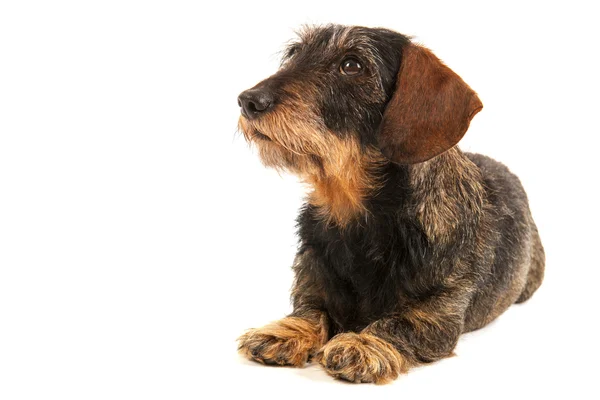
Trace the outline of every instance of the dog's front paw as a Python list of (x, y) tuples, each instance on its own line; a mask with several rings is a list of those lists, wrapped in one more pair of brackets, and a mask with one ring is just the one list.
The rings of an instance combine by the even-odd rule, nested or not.
[(393, 346), (380, 338), (369, 334), (343, 333), (331, 339), (321, 350), (318, 355), (320, 362), (328, 373), (333, 377), (356, 383), (373, 383), (380, 384), (387, 383), (397, 378), (398, 374), (404, 371), (405, 364), (403, 358)]
[(299, 367), (304, 365), (318, 350), (325, 340), (321, 327), (306, 319), (295, 317), (288, 317), (257, 329), (252, 329), (248, 331), (238, 339), (240, 354), (250, 359), (264, 364), (275, 365), (287, 365)]

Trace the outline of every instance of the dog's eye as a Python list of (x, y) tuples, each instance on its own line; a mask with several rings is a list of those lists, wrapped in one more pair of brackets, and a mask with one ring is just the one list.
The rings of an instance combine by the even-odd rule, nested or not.
[(341, 62), (340, 68), (340, 72), (345, 75), (351, 76), (359, 74), (362, 70), (362, 66), (358, 60), (353, 57), (349, 57), (345, 59)]

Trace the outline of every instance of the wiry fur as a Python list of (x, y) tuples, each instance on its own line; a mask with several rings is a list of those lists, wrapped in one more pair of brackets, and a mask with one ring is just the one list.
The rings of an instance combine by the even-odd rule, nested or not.
[(321, 347), (327, 341), (327, 328), (325, 315), (318, 313), (312, 313), (317, 319), (295, 317), (291, 316), (267, 325), (259, 329), (251, 329), (239, 338), (240, 344), (240, 354), (264, 364), (270, 364), (300, 366), (304, 365)]
[[(431, 362), (451, 355), (461, 333), (483, 327), (514, 303), (527, 300), (543, 281), (544, 252), (521, 182), (505, 166), (487, 157), (463, 152), (453, 145), (464, 135), (471, 117), (482, 108), (478, 98), (462, 80), (425, 49), (412, 44), (407, 37), (388, 30), (332, 25), (304, 30), (299, 42), (290, 45), (278, 73), (254, 87), (273, 94), (273, 105), (256, 118), (240, 118), (240, 128), (248, 140), (256, 145), (264, 164), (296, 173), (314, 188), (298, 217), (299, 250), (294, 264), (295, 280), (292, 292), (294, 311), (289, 317), (240, 337), (240, 352), (259, 362), (300, 366), (315, 354), (330, 375), (355, 382), (386, 383), (411, 366)], [(359, 58), (365, 71), (357, 76), (342, 76), (338, 65), (349, 53)], [(406, 79), (419, 79), (420, 68), (402, 64), (403, 54), (410, 54), (411, 63), (425, 63), (433, 78), (417, 86)], [(415, 108), (408, 116), (405, 109), (415, 104), (434, 104), (427, 112)], [(439, 104), (418, 97), (429, 91)], [(423, 135), (412, 132), (423, 128)]]
[(396, 379), (399, 374), (407, 369), (406, 361), (390, 343), (376, 336), (365, 333), (343, 333), (336, 336), (325, 345), (319, 355), (319, 361), (328, 373), (334, 377), (354, 382), (383, 384)]

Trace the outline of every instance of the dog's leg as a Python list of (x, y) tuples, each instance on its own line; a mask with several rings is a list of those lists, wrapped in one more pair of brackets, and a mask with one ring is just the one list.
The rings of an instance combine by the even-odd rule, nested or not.
[(517, 303), (522, 303), (529, 299), (542, 283), (544, 275), (545, 263), (545, 254), (537, 228), (533, 220), (531, 221), (532, 227), (532, 251), (531, 262), (528, 273), (527, 281), (523, 290), (516, 302)]
[(395, 379), (399, 374), (420, 363), (432, 362), (451, 355), (461, 333), (464, 321), (465, 311), (469, 303), (471, 290), (463, 288), (438, 295), (412, 306), (405, 312), (378, 320), (369, 325), (359, 333), (341, 333), (332, 338), (319, 353), (318, 358), (328, 373), (334, 377), (354, 382), (362, 382), (385, 383)]
[(240, 354), (250, 359), (264, 364), (275, 365), (287, 365), (301, 367), (320, 349), (327, 339), (327, 326), (325, 313), (316, 310), (308, 311), (303, 310), (295, 312), (287, 317), (269, 324), (261, 328), (249, 330), (238, 339)]
[(311, 357), (315, 355), (328, 339), (329, 331), (328, 317), (323, 307), (319, 286), (310, 272), (311, 263), (319, 262), (312, 255), (311, 251), (305, 249), (296, 256), (293, 267), (296, 277), (292, 291), (292, 297), (295, 311), (287, 317), (257, 329), (251, 329), (239, 338), (239, 353), (252, 360), (271, 365), (280, 365), (303, 366)]

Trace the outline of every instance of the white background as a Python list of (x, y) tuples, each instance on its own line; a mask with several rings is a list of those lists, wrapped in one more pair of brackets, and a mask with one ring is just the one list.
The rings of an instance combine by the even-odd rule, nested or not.
[[(52, 2), (4, 1), (0, 4), (0, 399), (184, 399), (243, 398), (463, 398), (597, 398), (598, 348), (598, 195), (599, 76), (597, 12), (590, 2), (408, 2), (344, 1), (259, 2), (143, 1)], [(506, 163), (523, 180), (547, 253), (547, 278), (530, 302), (512, 308), (484, 330), (462, 337), (454, 357), (413, 371), (387, 386), (353, 385), (336, 382), (315, 365), (303, 369), (263, 367), (240, 359), (234, 339), (248, 327), (258, 327), (289, 312), (290, 265), (295, 251), (294, 218), (306, 190), (292, 177), (266, 170), (235, 131), (238, 117), (237, 94), (276, 71), (279, 51), (300, 24), (329, 22), (387, 27), (414, 36), (429, 47), (478, 92), (485, 106), (462, 141), (462, 149), (484, 153)]]

